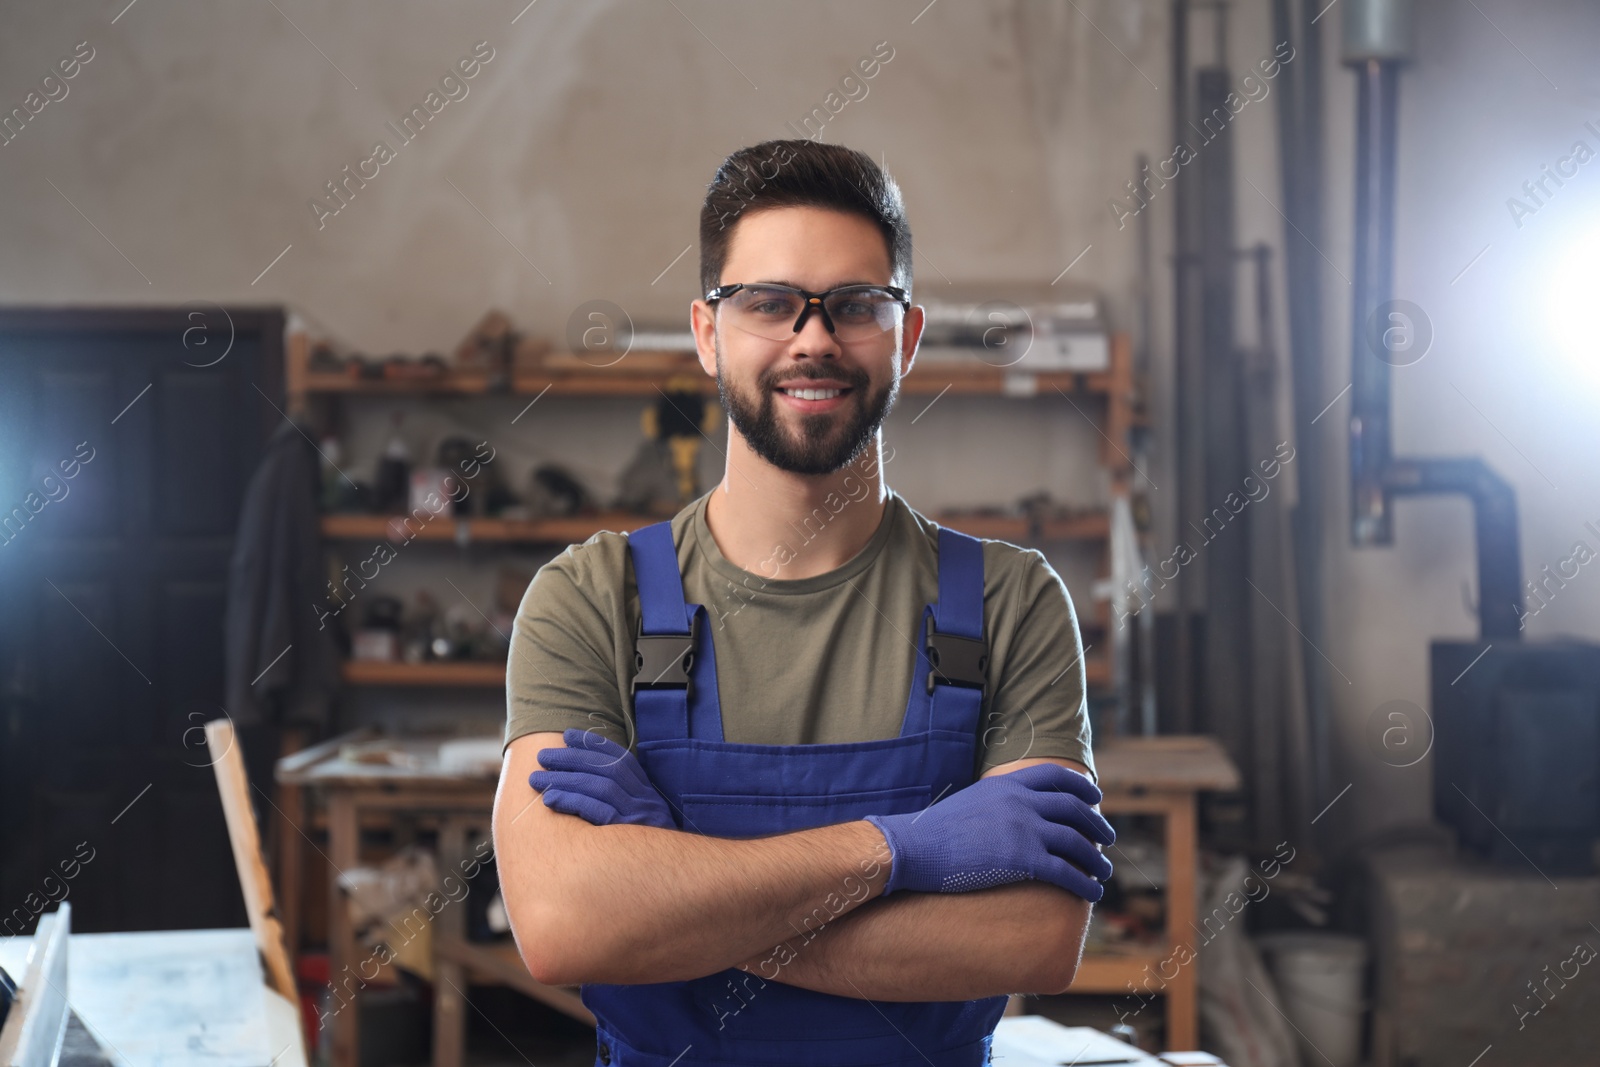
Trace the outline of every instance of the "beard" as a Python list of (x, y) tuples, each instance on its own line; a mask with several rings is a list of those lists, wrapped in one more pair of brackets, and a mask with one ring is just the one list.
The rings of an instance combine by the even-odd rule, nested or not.
[[(808, 374), (808, 368), (788, 368), (783, 379), (772, 369), (758, 377), (753, 395), (729, 384), (719, 333), (715, 339), (718, 395), (726, 416), (756, 454), (779, 469), (802, 475), (828, 475), (851, 463), (867, 449), (898, 396), (900, 381), (897, 373), (875, 395), (868, 392), (870, 380), (863, 371), (830, 366)], [(790, 420), (779, 416), (776, 397), (777, 386), (809, 378), (845, 380), (849, 387), (844, 404), (832, 411), (797, 415), (798, 431), (782, 425)]]

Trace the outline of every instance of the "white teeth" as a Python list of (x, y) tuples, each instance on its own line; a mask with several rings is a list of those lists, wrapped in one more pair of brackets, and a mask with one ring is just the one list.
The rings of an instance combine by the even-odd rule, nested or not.
[(832, 398), (842, 393), (842, 389), (783, 389), (787, 394), (801, 399), (816, 400)]

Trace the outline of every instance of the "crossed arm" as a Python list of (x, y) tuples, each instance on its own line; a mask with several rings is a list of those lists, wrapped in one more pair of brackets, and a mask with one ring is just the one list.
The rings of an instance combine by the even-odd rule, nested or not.
[[(887, 842), (872, 823), (857, 821), (750, 840), (730, 840), (637, 825), (597, 825), (549, 809), (526, 783), (541, 749), (563, 746), (561, 733), (534, 733), (508, 745), (494, 811), (494, 838), (504, 899), (523, 960), (534, 977), (547, 984), (676, 982), (739, 966), (761, 978), (845, 996), (902, 1001), (960, 1000), (1013, 992), (1056, 993), (1069, 986), (1080, 958), (1090, 904), (1052, 884), (1031, 881), (960, 894), (901, 893), (880, 898), (889, 871)], [(993, 768), (985, 777), (1051, 761), (1085, 773), (1084, 766), (1067, 760), (1027, 759)]]

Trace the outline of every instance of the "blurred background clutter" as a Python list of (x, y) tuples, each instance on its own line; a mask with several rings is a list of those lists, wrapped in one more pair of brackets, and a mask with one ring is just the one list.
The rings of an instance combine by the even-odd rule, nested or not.
[[(995, 1043), (995, 1063), (1221, 1063), (1235, 1067), (1529, 1067), (1592, 1062), (1600, 993), (1600, 600), (1600, 327), (1594, 312), (1600, 275), (1600, 6), (1569, 0), (927, 0), (730, 3), (80, 3), (0, 11), (0, 492), (0, 1054), (21, 1048), (23, 992), (61, 987), (54, 1022), (73, 1054), (127, 1064), (191, 1062), (203, 1030), (229, 1064), (593, 1064), (596, 1034), (576, 991), (535, 982), (511, 942), (488, 833), (506, 713), (506, 663), (518, 605), (539, 567), (577, 543), (672, 516), (722, 477), (727, 421), (687, 329), (705, 184), (727, 153), (762, 140), (808, 136), (862, 150), (900, 183), (916, 242), (914, 299), (928, 314), (918, 358), (884, 427), (884, 480), (938, 523), (1043, 551), (1072, 593), (1115, 869), (1070, 993), (1014, 998)], [(114, 1006), (143, 974), (185, 1017)]]

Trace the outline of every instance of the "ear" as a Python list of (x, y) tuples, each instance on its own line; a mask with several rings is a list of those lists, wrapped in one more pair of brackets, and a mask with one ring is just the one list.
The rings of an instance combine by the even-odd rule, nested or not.
[(712, 378), (716, 377), (715, 330), (714, 308), (701, 297), (691, 302), (691, 328), (694, 335), (698, 360), (705, 373)]
[(925, 313), (922, 305), (913, 305), (908, 311), (904, 319), (901, 348), (902, 365), (901, 372), (902, 377), (910, 372), (914, 360), (925, 323)]

